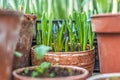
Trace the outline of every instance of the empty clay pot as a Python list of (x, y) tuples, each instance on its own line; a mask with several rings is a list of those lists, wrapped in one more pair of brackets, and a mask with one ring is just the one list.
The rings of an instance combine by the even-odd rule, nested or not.
[(30, 51), (32, 43), (32, 41), (34, 30), (35, 25), (36, 21), (36, 16), (31, 14), (25, 14), (24, 17), (24, 19), (22, 23), (22, 27), (21, 27), (19, 36), (20, 36), (18, 41), (16, 51), (20, 52), (22, 52), (20, 53), (24, 55), (20, 58), (19, 58), (15, 56), (14, 59), (13, 69), (22, 68), (23, 67), (30, 66)]
[(8, 10), (0, 10), (0, 80), (10, 80), (11, 74), (12, 64), (15, 51), (16, 46), (19, 36), (19, 32), (21, 25), (21, 23), (23, 19), (23, 14), (20, 12)]
[[(88, 71), (86, 69), (78, 67), (70, 66), (51, 66), (54, 67), (58, 67), (70, 69), (75, 70), (81, 71), (82, 73), (82, 74), (74, 76), (63, 77), (55, 78), (34, 78), (18, 75), (26, 69), (27, 68), (16, 69), (18, 70), (13, 71), (14, 80), (86, 80), (88, 76)], [(28, 67), (29, 70), (31, 70), (35, 68), (36, 67)]]
[(101, 73), (105, 73), (120, 72), (120, 63), (119, 65), (120, 59), (120, 44), (119, 46), (120, 42), (120, 21), (119, 23), (120, 19), (120, 14), (105, 14), (101, 15), (98, 15), (92, 16), (92, 27), (93, 31), (97, 33), (98, 46), (100, 63), (100, 71)]

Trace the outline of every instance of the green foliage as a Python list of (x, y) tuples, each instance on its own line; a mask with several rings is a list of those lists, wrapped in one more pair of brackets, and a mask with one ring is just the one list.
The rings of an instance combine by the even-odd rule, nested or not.
[(68, 71), (72, 77), (73, 74), (73, 71), (69, 69)]
[(69, 42), (67, 43), (70, 43), (70, 51), (75, 51), (75, 50), (77, 46), (76, 37), (77, 37), (75, 31), (73, 31), (74, 29), (73, 22), (71, 21), (73, 21), (71, 16), (70, 16), (67, 23), (67, 27), (69, 36)]
[[(70, 17), (61, 23), (59, 22), (58, 21), (58, 26), (55, 26), (57, 27), (56, 32), (57, 33), (53, 33), (53, 30), (55, 27), (53, 27), (52, 21), (53, 21), (52, 17), (52, 13), (49, 19), (49, 22), (47, 22), (47, 18), (45, 14), (43, 14), (42, 19), (42, 21), (41, 26), (38, 26), (38, 31), (37, 29), (38, 34), (36, 35), (38, 35), (37, 39), (38, 43), (40, 41), (42, 42), (39, 44), (53, 47), (53, 51), (57, 52), (66, 51), (66, 52), (71, 51), (86, 51), (87, 49), (87, 44), (90, 44), (90, 49), (94, 48), (93, 47), (94, 37), (94, 33), (92, 31), (91, 23), (87, 21), (91, 14), (90, 15), (90, 11), (88, 16), (85, 12), (78, 12), (74, 10), (72, 16), (68, 16)], [(78, 43), (80, 43), (80, 48), (78, 47)], [(41, 31), (42, 34), (40, 35), (39, 31)], [(75, 22), (72, 21), (74, 20)], [(52, 44), (53, 42), (53, 46)]]
[(54, 39), (54, 51), (57, 52), (64, 50), (63, 49), (63, 34), (65, 30), (65, 22), (63, 22), (62, 25), (59, 23), (59, 30), (56, 35)]
[[(75, 43), (77, 45), (77, 43), (80, 43), (80, 50), (78, 47), (78, 51), (86, 51), (87, 49), (87, 44), (91, 45), (90, 46), (90, 49), (94, 48), (93, 47), (94, 37), (94, 33), (92, 32), (92, 28), (90, 20), (91, 12), (92, 11), (87, 12), (90, 13), (88, 15), (84, 12), (76, 12), (74, 9), (72, 16), (72, 20), (75, 20), (75, 30), (76, 34), (75, 32), (76, 35), (74, 35), (78, 37), (71, 37), (75, 39), (73, 42), (70, 43)], [(75, 49), (73, 48), (71, 48), (75, 50), (76, 50), (77, 46), (75, 46), (74, 44)], [(88, 20), (89, 18), (89, 22)]]
[(42, 21), (41, 24), (42, 36), (42, 43), (43, 45), (47, 45), (47, 27), (48, 29), (47, 24), (47, 18), (45, 13), (44, 13), (41, 20)]
[(39, 45), (40, 45), (42, 41), (41, 42), (42, 38), (40, 37), (41, 35), (40, 29), (41, 31), (40, 26), (41, 25), (37, 24), (37, 29), (36, 34), (37, 32), (36, 37), (36, 44)]
[(35, 77), (44, 73), (45, 70), (51, 66), (51, 63), (47, 62), (43, 62), (42, 64), (41, 62), (41, 65), (35, 68), (34, 71), (33, 71), (31, 76), (34, 77)]
[(43, 73), (45, 70), (46, 69), (50, 67), (51, 65), (51, 63), (47, 62), (43, 62), (43, 64), (42, 62), (40, 66), (35, 68), (35, 71), (39, 73)]
[(15, 55), (16, 57), (20, 58), (24, 55), (23, 54), (17, 51), (16, 50)]
[(52, 21), (53, 19), (52, 12), (49, 17), (49, 21), (47, 29), (48, 33), (47, 31), (47, 44), (48, 46), (52, 46), (52, 29), (53, 25), (52, 27)]
[(68, 42), (68, 37), (66, 37), (65, 44), (65, 52), (68, 52), (68, 45), (69, 47)]
[(95, 8), (98, 14), (99, 13), (103, 13), (112, 12), (112, 0), (93, 0), (94, 5), (92, 5), (96, 7)]
[[(88, 39), (88, 27), (89, 29), (88, 25), (89, 25), (87, 21), (87, 16), (85, 12), (81, 13), (75, 13), (74, 11), (74, 14), (76, 14), (75, 20), (76, 18), (75, 22), (76, 21), (75, 27), (78, 33), (78, 41), (80, 44), (80, 50), (82, 51), (86, 51)], [(92, 32), (91, 31), (91, 33), (92, 33)], [(93, 37), (93, 39), (94, 39), (94, 38)]]
[[(41, 21), (42, 21), (40, 25), (39, 23), (37, 26), (37, 28), (36, 41), (37, 45), (41, 45), (40, 44), (48, 46), (52, 46), (52, 25), (53, 27), (52, 22), (53, 18), (52, 13), (50, 15), (48, 20), (50, 21), (48, 23), (47, 21), (47, 17), (46, 13), (43, 13)], [(40, 31), (41, 31), (41, 32), (40, 33)], [(40, 37), (41, 36), (43, 37)]]
[(51, 63), (47, 62), (43, 62), (40, 66), (41, 69), (45, 69), (51, 66)]
[(95, 15), (97, 12), (97, 14), (106, 13), (116, 13), (120, 11), (120, 6), (119, 8), (120, 0), (92, 0), (93, 6), (92, 4), (94, 11)]
[(51, 78), (55, 76), (55, 74), (54, 73), (50, 73), (49, 76), (50, 78), (51, 76)]
[(27, 67), (26, 69), (25, 67), (24, 74), (28, 74), (29, 73), (29, 69)]
[[(24, 12), (25, 13), (29, 13), (29, 14), (33, 13), (37, 15), (38, 19), (41, 19), (42, 15), (42, 13), (47, 13), (47, 19), (49, 15), (50, 17), (50, 13), (53, 13), (53, 18), (56, 19), (64, 19), (69, 17), (69, 15), (71, 15), (74, 9), (81, 12), (86, 11), (92, 8), (90, 7), (93, 7), (93, 12), (98, 14), (103, 13), (115, 13), (120, 11), (120, 0), (0, 0), (0, 8), (8, 9), (19, 10)], [(91, 4), (92, 1), (92, 6)], [(90, 5), (89, 7), (87, 6)]]
[(33, 70), (31, 77), (33, 77), (33, 78), (38, 76), (40, 74), (38, 72), (34, 71)]
[(33, 13), (37, 15), (38, 19), (41, 19), (42, 15), (42, 13), (46, 12), (49, 17), (51, 12), (52, 14), (53, 12), (53, 18), (56, 19), (64, 19), (68, 17), (68, 14), (69, 16), (72, 12), (74, 8), (79, 11), (84, 8), (84, 7), (87, 3), (88, 0), (0, 0), (0, 8), (8, 9), (19, 10), (24, 12), (25, 13), (29, 13), (29, 14)]
[[(41, 65), (36, 67), (32, 72), (31, 77), (36, 77), (44, 73), (45, 70), (51, 66), (51, 63), (47, 62), (43, 62), (42, 64), (41, 62)], [(34, 50), (36, 54), (37, 59), (39, 59), (43, 57), (51, 48), (47, 46), (41, 45), (37, 46), (34, 48)], [(26, 76), (29, 72), (29, 69), (27, 67), (24, 71), (24, 73)]]
[(39, 59), (43, 57), (50, 49), (51, 51), (51, 47), (46, 46), (42, 45), (39, 45), (35, 47), (34, 50), (36, 54), (36, 58)]
[[(47, 62), (43, 62), (40, 66), (35, 67), (32, 72), (31, 77), (36, 77), (43, 74), (46, 69), (50, 67), (51, 67), (51, 63)], [(28, 75), (29, 73), (29, 68), (25, 68), (24, 73), (24, 75)], [(49, 76), (53, 77), (55, 75), (51, 74)]]

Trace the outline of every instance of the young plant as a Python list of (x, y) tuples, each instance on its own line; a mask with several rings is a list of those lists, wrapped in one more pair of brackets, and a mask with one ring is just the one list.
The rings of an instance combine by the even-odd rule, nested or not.
[[(39, 59), (43, 58), (46, 53), (50, 50), (51, 50), (51, 47), (46, 46), (42, 45), (38, 45), (38, 46), (34, 48), (34, 50), (36, 53), (36, 58)], [(43, 62), (40, 66), (38, 66), (32, 71), (32, 75), (30, 76), (35, 77), (43, 73), (44, 73), (45, 70), (51, 66), (51, 63), (47, 62)], [(24, 75), (28, 74), (29, 72), (28, 68), (27, 67), (24, 71)]]
[(73, 17), (75, 20), (75, 28), (77, 33), (78, 41), (80, 44), (80, 51), (86, 51), (87, 49), (88, 39), (89, 41), (90, 49), (94, 48), (93, 47), (94, 37), (94, 33), (92, 31), (91, 22), (89, 21), (88, 23), (87, 18), (87, 16), (85, 12), (79, 13), (78, 14), (75, 10), (73, 13)]
[(92, 32), (92, 28), (91, 21), (90, 17), (92, 13), (93, 12), (89, 11), (88, 18), (88, 26), (89, 28), (88, 33), (88, 37), (90, 48), (91, 49), (93, 48), (94, 40), (95, 34), (96, 33)]
[(70, 51), (76, 51), (77, 46), (77, 42), (75, 41), (77, 41), (76, 36), (77, 38), (75, 30), (74, 31), (75, 26), (74, 28), (72, 17), (70, 16), (68, 20), (66, 25), (67, 25), (68, 32), (69, 36), (69, 43), (68, 43), (70, 47)]
[(42, 45), (39, 45), (35, 47), (34, 50), (36, 54), (36, 58), (39, 59), (43, 57), (48, 51), (52, 49), (51, 47)]
[(41, 45), (52, 46), (52, 28), (53, 30), (52, 20), (53, 18), (52, 13), (50, 14), (49, 19), (47, 22), (47, 17), (45, 13), (42, 15), (41, 24), (37, 24), (37, 28), (36, 37), (36, 41), (37, 45)]
[(48, 46), (52, 46), (52, 31), (53, 27), (52, 22), (53, 19), (52, 12), (49, 17), (49, 20), (47, 32), (47, 44)]
[(63, 22), (61, 26), (61, 23), (59, 23), (59, 30), (56, 35), (54, 39), (54, 51), (57, 52), (61, 52), (63, 49), (63, 42), (64, 44), (63, 38), (63, 34), (65, 30), (65, 22)]
[(23, 54), (17, 51), (16, 50), (15, 55), (16, 57), (20, 58), (24, 55)]
[(47, 45), (47, 27), (48, 29), (47, 24), (47, 17), (45, 13), (44, 13), (41, 20), (41, 28), (42, 36), (41, 34), (42, 38), (42, 45)]
[(65, 44), (65, 52), (68, 52), (68, 37), (66, 37)]
[(36, 32), (36, 44), (39, 45), (42, 43), (41, 33), (41, 29), (40, 26), (41, 28), (40, 24), (37, 24), (37, 25), (36, 29), (37, 27)]
[(47, 62), (43, 62), (42, 64), (41, 62), (41, 65), (35, 68), (34, 71), (33, 71), (31, 76), (34, 77), (39, 76), (39, 75), (44, 73), (45, 70), (51, 66), (51, 63)]
[(80, 45), (80, 49), (81, 51), (85, 51), (86, 49), (88, 37), (88, 27), (87, 18), (85, 13), (78, 13), (76, 17), (76, 29), (78, 33), (78, 37)]

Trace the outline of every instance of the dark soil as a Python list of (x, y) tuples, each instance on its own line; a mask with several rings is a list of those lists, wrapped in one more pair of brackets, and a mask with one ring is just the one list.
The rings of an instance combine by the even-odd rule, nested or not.
[[(45, 73), (39, 74), (40, 75), (35, 77), (42, 78), (50, 78), (61, 77), (65, 77), (70, 76), (79, 75), (83, 73), (80, 71), (68, 69), (64, 68), (56, 67), (49, 67), (51, 68), (47, 68), (44, 72)], [(26, 75), (23, 71), (20, 75), (24, 76), (28, 76), (31, 77), (32, 76), (32, 72), (35, 70), (30, 70), (32, 71), (28, 71), (28, 72)]]

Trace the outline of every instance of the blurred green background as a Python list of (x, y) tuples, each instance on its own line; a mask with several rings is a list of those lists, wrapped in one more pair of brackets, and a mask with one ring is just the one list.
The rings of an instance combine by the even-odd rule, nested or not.
[(3, 9), (10, 9), (24, 11), (22, 12), (31, 14), (32, 13), (37, 15), (38, 19), (41, 19), (42, 14), (45, 13), (49, 16), (52, 12), (54, 19), (63, 19), (67, 18), (71, 13), (72, 15), (73, 10), (80, 11), (78, 12), (83, 11), (89, 12), (87, 11), (91, 10), (94, 14), (109, 13), (116, 13), (120, 11), (120, 0), (0, 0), (0, 8)]

